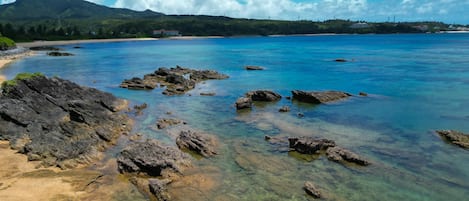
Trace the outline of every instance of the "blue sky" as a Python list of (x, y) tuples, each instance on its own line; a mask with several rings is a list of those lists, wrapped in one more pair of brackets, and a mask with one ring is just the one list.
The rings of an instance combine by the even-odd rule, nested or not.
[[(88, 0), (88, 1), (113, 7), (126, 8), (137, 10), (142, 10), (149, 9), (168, 14), (192, 14), (223, 15), (233, 17), (268, 19), (282, 19), (295, 20), (299, 19), (320, 20), (339, 18), (344, 19), (374, 21), (384, 21), (396, 19), (396, 21), (420, 21), (424, 20), (437, 21), (441, 21), (449, 23), (469, 24), (469, 0)], [(15, 0), (0, 0), (1, 3), (7, 3)]]

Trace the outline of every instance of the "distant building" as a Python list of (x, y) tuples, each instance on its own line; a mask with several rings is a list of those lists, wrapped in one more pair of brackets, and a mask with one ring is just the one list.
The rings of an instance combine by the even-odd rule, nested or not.
[(166, 30), (163, 29), (159, 30), (154, 30), (153, 32), (153, 36), (165, 37), (168, 36), (180, 36), (180, 32), (177, 30)]
[(353, 24), (349, 27), (353, 29), (359, 29), (368, 28), (371, 26), (367, 23), (356, 23), (354, 24)]

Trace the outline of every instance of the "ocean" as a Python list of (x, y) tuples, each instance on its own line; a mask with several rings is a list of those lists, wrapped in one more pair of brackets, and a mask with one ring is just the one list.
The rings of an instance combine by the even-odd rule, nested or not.
[[(111, 93), (134, 104), (148, 103), (149, 108), (136, 118), (134, 132), (174, 146), (174, 129), (162, 130), (154, 129), (157, 119), (165, 117), (179, 118), (187, 122), (189, 127), (217, 136), (220, 142), (219, 155), (208, 159), (193, 159), (198, 169), (188, 174), (194, 181), (172, 186), (170, 190), (175, 200), (311, 200), (302, 189), (304, 181), (313, 181), (327, 200), (385, 201), (398, 200), (432, 201), (443, 200), (466, 200), (469, 196), (469, 151), (442, 141), (434, 130), (453, 129), (469, 133), (469, 34), (397, 34), (393, 35), (341, 35), (219, 38), (186, 40), (168, 40), (86, 44), (61, 46), (64, 51), (76, 54), (71, 57), (49, 57), (43, 53), (17, 61), (0, 71), (10, 79), (20, 72), (41, 72), (48, 76), (56, 76)], [(197, 69), (211, 69), (229, 75), (230, 79), (206, 81), (184, 96), (163, 96), (161, 88), (150, 91), (138, 91), (119, 88), (121, 81), (153, 72), (159, 67), (174, 67), (177, 65)], [(373, 165), (366, 167), (348, 166), (332, 162), (323, 156), (307, 156), (292, 152), (264, 140), (265, 135), (284, 137), (311, 136), (335, 140), (338, 145), (353, 151), (370, 160)], [(346, 100), (322, 105), (312, 105), (284, 99), (278, 102), (265, 104), (256, 103), (251, 111), (235, 111), (234, 102), (248, 91), (259, 89), (271, 90), (290, 97), (292, 90), (340, 90), (356, 95)], [(246, 64), (266, 67), (264, 71), (245, 71)], [(123, 196), (116, 192), (115, 200), (137, 200), (129, 196)], [(121, 144), (107, 152), (111, 156), (115, 154), (126, 144)], [(278, 113), (281, 106), (291, 106), (291, 113)], [(200, 92), (216, 92), (214, 97), (200, 96)], [(367, 97), (358, 96), (359, 92), (369, 93)], [(334, 62), (339, 57), (349, 62)]]

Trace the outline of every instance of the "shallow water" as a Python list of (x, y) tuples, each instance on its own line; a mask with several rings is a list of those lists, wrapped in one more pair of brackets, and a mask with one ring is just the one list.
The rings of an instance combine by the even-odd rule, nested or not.
[[(454, 129), (469, 132), (469, 47), (469, 34), (445, 34), (411, 35), (358, 35), (230, 38), (222, 39), (170, 40), (90, 44), (82, 44), (83, 49), (75, 49), (71, 46), (62, 46), (64, 50), (77, 55), (72, 57), (47, 57), (42, 54), (15, 62), (0, 72), (11, 78), (18, 72), (42, 72), (49, 76), (57, 76), (106, 91), (130, 100), (135, 104), (148, 103), (149, 107), (137, 120), (135, 131), (174, 145), (173, 140), (167, 131), (154, 130), (155, 121), (161, 117), (177, 117), (187, 121), (190, 127), (216, 135), (220, 141), (220, 155), (210, 159), (194, 160), (199, 169), (192, 170), (190, 179), (173, 185), (172, 193), (177, 200), (309, 200), (302, 189), (304, 181), (313, 181), (328, 200), (465, 200), (469, 195), (469, 152), (444, 142), (432, 131), (439, 129)], [(191, 96), (166, 97), (161, 94), (162, 90), (146, 91), (132, 91), (118, 88), (119, 83), (124, 79), (149, 73), (162, 66), (171, 67), (177, 65), (201, 69), (213, 69), (232, 76), (227, 80), (208, 81), (190, 92)], [(264, 135), (293, 136), (315, 136), (329, 138), (371, 160), (374, 164), (366, 168), (348, 167), (329, 161), (323, 157), (310, 157), (288, 152), (263, 140)], [(348, 100), (331, 104), (316, 106), (283, 100), (270, 104), (257, 104), (251, 112), (236, 112), (233, 105), (236, 99), (252, 89), (270, 89), (289, 97), (293, 89), (314, 90), (339, 90), (357, 94), (361, 91), (369, 93), (369, 97), (353, 97)], [(265, 71), (244, 71), (244, 65), (260, 65), (266, 67)], [(283, 104), (292, 107), (292, 112), (283, 114), (276, 112)], [(199, 92), (217, 92), (215, 97), (198, 96)], [(344, 58), (353, 62), (339, 63), (332, 61), (337, 58)], [(296, 117), (298, 112), (305, 113), (305, 118)]]

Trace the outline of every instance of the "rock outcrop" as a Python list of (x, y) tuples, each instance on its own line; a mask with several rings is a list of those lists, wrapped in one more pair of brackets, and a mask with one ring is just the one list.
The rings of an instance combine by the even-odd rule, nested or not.
[(245, 66), (245, 69), (250, 71), (255, 70), (264, 70), (264, 68), (260, 66)]
[(254, 101), (258, 101), (269, 102), (277, 101), (281, 99), (282, 97), (281, 95), (272, 91), (264, 90), (255, 90), (257, 91), (252, 91), (247, 93), (245, 97), (250, 98)]
[(0, 97), (0, 140), (8, 140), (12, 146), (20, 152), (28, 155), (29, 160), (41, 160), (44, 166), (58, 166), (62, 168), (70, 168), (80, 164), (87, 164), (96, 158), (99, 152), (103, 150), (111, 144), (123, 133), (128, 132), (131, 128), (131, 121), (127, 116), (117, 112), (126, 106), (126, 102), (117, 98), (111, 94), (91, 88), (83, 87), (69, 81), (58, 78), (48, 78), (40, 74), (20, 74), (14, 79), (4, 83)]
[(351, 96), (351, 94), (343, 92), (337, 91), (323, 91), (309, 92), (297, 90), (293, 91), (292, 90), (293, 98), (294, 99), (303, 102), (311, 103), (316, 104), (326, 103), (336, 101), (347, 98)]
[(117, 157), (118, 168), (121, 173), (126, 173), (145, 174), (149, 176), (163, 176), (168, 171), (167, 173), (182, 173), (183, 169), (191, 164), (190, 163), (189, 156), (176, 148), (164, 145), (155, 140), (148, 140), (144, 142), (135, 142), (127, 147), (122, 151), (121, 151)]
[(161, 119), (158, 119), (157, 124), (157, 128), (160, 129), (164, 129), (168, 127), (184, 123), (186, 123), (181, 120), (177, 119), (172, 119), (165, 118)]
[(239, 97), (241, 98), (238, 98), (235, 104), (237, 110), (248, 109), (252, 108), (252, 99), (244, 97)]
[(321, 198), (321, 194), (319, 190), (317, 189), (313, 183), (308, 181), (307, 183), (306, 181), (303, 188), (307, 194), (314, 197), (315, 198)]
[(341, 163), (345, 161), (348, 162), (358, 164), (356, 165), (366, 166), (370, 165), (370, 162), (356, 154), (348, 150), (344, 149), (340, 147), (331, 147), (327, 149), (326, 154), (327, 158), (330, 160)]
[(216, 149), (216, 139), (212, 136), (206, 134), (202, 134), (188, 130), (186, 131), (181, 131), (179, 135), (176, 140), (176, 143), (179, 148), (183, 150), (189, 150), (194, 152), (204, 157), (209, 157), (217, 154)]
[(288, 138), (290, 150), (291, 149), (303, 154), (315, 154), (319, 152), (320, 151), (324, 151), (330, 147), (335, 147), (336, 145), (334, 141), (326, 139), (317, 139), (310, 137), (302, 137), (298, 138)]
[(210, 70), (196, 70), (177, 66), (177, 67), (168, 69), (163, 67), (158, 69), (153, 73), (148, 74), (144, 75), (144, 78), (133, 78), (129, 80), (125, 80), (121, 83), (120, 88), (137, 89), (153, 89), (159, 86), (162, 87), (167, 87), (163, 93), (165, 95), (172, 95), (183, 94), (195, 88), (195, 85), (200, 82), (207, 80), (218, 80), (225, 79), (229, 78), (229, 76)]
[(469, 149), (469, 135), (458, 131), (452, 130), (440, 130), (435, 132), (440, 135), (443, 139), (453, 144), (466, 149)]
[(56, 57), (65, 56), (74, 56), (74, 55), (70, 53), (64, 52), (52, 51), (54, 52), (48, 52), (47, 55)]
[(170, 196), (167, 191), (167, 185), (172, 181), (168, 180), (152, 179), (150, 179), (148, 180), (149, 184), (149, 189), (151, 193), (155, 196), (158, 201), (165, 201), (170, 200), (171, 197)]

